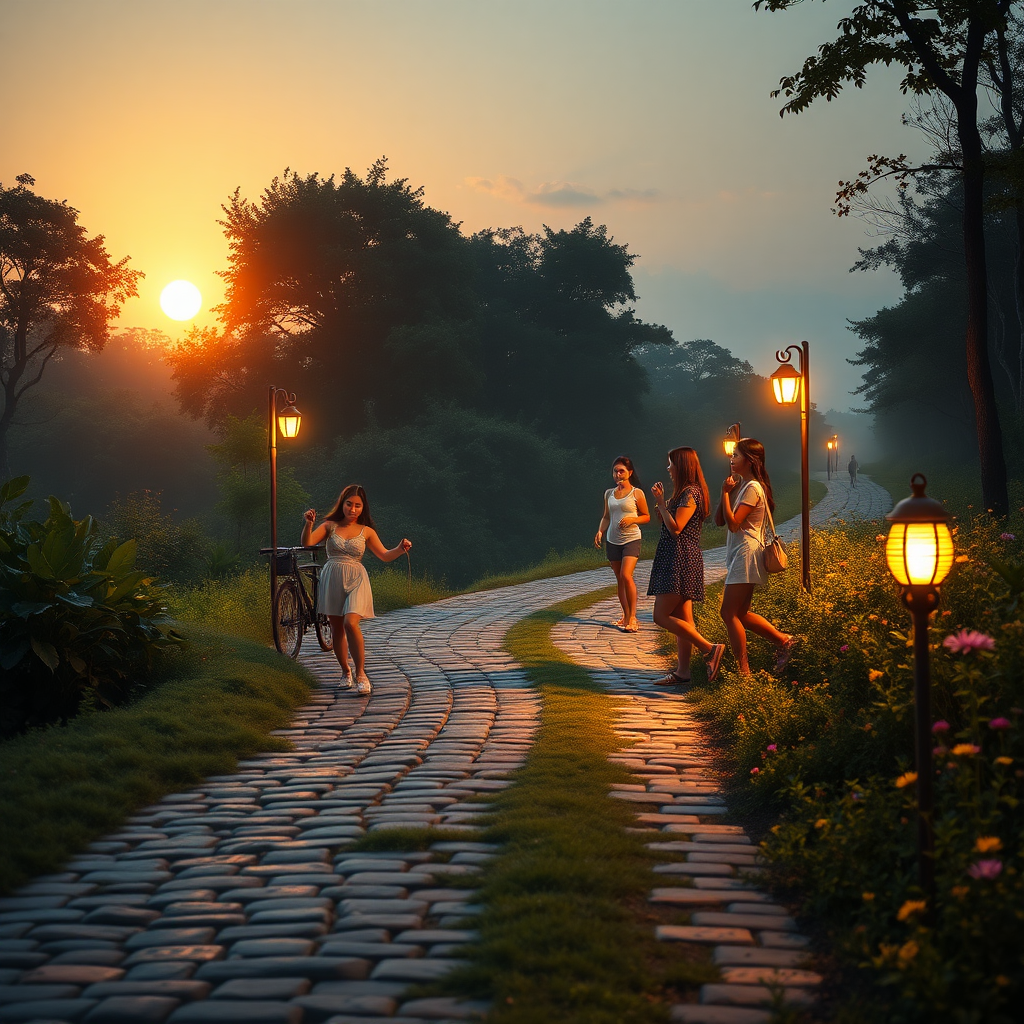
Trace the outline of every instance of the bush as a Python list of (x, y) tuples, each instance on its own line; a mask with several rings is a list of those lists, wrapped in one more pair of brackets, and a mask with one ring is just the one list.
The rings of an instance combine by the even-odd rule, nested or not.
[(167, 619), (163, 591), (151, 577), (135, 569), (136, 542), (103, 541), (91, 516), (77, 522), (71, 518), (69, 507), (53, 497), (49, 498), (50, 514), (44, 523), (26, 520), (32, 501), (6, 508), (28, 489), (29, 477), (19, 477), (0, 486), (0, 668), (4, 669), (0, 689), (0, 735), (75, 716), (83, 702), (108, 706), (125, 698), (140, 680), (151, 672), (156, 656), (180, 641)]
[[(814, 535), (814, 593), (803, 595), (795, 566), (755, 600), (755, 608), (782, 628), (808, 637), (785, 678), (727, 676), (698, 692), (697, 702), (723, 739), (736, 776), (738, 804), (782, 813), (763, 845), (775, 886), (799, 897), (804, 909), (831, 929), (851, 974), (858, 963), (868, 970), (872, 1021), (1010, 1021), (1024, 985), (1019, 936), (1024, 919), (1024, 627), (1018, 613), (1024, 582), (1021, 545), (1006, 526), (964, 516), (954, 528), (958, 564), (943, 588), (940, 609), (931, 624), (933, 707), (937, 721), (935, 780), (938, 895), (934, 923), (926, 923), (916, 872), (916, 812), (914, 799), (912, 667), (908, 615), (887, 570), (876, 525)], [(979, 631), (983, 646), (957, 652), (955, 639), (966, 629)]]
[(220, 579), (210, 579), (192, 588), (178, 590), (172, 595), (170, 605), (173, 615), (185, 622), (197, 623), (210, 630), (255, 641), (264, 644), (272, 644), (271, 622), (269, 568), (265, 565), (252, 567), (240, 574)]

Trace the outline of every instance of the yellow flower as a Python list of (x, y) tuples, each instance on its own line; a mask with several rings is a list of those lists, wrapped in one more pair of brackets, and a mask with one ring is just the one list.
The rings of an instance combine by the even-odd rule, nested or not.
[(955, 557), (955, 563), (966, 563), (969, 559), (967, 555), (960, 555)]
[(977, 839), (975, 845), (976, 851), (980, 853), (986, 853), (998, 851), (1002, 849), (1002, 842), (998, 837), (990, 836), (984, 836)]
[(995, 763), (1004, 766), (1008, 766), (1013, 763), (1013, 759), (1009, 757), (1004, 756), (1000, 756), (995, 759)]
[(862, 895), (862, 899), (866, 902), (872, 902), (875, 898), (875, 894), (871, 892), (863, 892)]
[(884, 676), (884, 672), (880, 670), (874, 669), (870, 669), (868, 675), (869, 673), (869, 681), (874, 682), (880, 679)]
[(967, 895), (970, 890), (968, 886), (956, 886), (951, 889), (951, 893), (955, 898), (960, 899)]
[(903, 788), (916, 782), (918, 777), (916, 772), (906, 772), (897, 779), (895, 783), (897, 788)]
[(924, 911), (927, 906), (926, 902), (921, 900), (908, 900), (904, 902), (897, 915), (898, 921), (905, 921), (913, 914)]
[(828, 819), (821, 818), (816, 821), (814, 828), (819, 829), (825, 827), (828, 823)]
[(897, 955), (901, 966), (908, 963), (919, 953), (919, 947), (917, 943), (912, 940), (910, 940), (901, 947)]
[(951, 753), (955, 756), (970, 756), (979, 753), (980, 748), (970, 743), (961, 743), (953, 746)]

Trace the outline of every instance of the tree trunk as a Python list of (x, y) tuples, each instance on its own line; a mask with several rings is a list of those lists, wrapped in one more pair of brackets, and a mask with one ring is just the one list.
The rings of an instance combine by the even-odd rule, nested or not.
[(983, 196), (984, 174), (981, 140), (976, 127), (976, 96), (971, 93), (975, 109), (964, 109), (958, 104), (958, 127), (964, 162), (963, 173), (964, 203), (962, 224), (968, 297), (968, 312), (966, 332), (966, 350), (968, 381), (974, 402), (983, 498), (986, 509), (995, 516), (1008, 515), (1008, 498), (1005, 465), (1002, 448), (1002, 438), (988, 348), (988, 295), (984, 227), (984, 203)]

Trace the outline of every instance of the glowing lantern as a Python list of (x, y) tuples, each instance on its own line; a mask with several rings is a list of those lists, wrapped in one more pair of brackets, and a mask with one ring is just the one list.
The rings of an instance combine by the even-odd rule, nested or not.
[(788, 363), (784, 363), (770, 376), (776, 401), (780, 404), (794, 404), (799, 400), (802, 378), (801, 374)]
[(278, 413), (278, 424), (281, 435), (286, 438), (293, 438), (298, 435), (301, 424), (301, 414), (294, 404), (289, 404)]
[(953, 563), (954, 553), (952, 539), (948, 525), (949, 517), (941, 503), (925, 496), (926, 477), (916, 473), (910, 482), (914, 495), (901, 501), (886, 517), (892, 524), (886, 543), (886, 558), (889, 569), (897, 582), (906, 587), (938, 587), (947, 576)]

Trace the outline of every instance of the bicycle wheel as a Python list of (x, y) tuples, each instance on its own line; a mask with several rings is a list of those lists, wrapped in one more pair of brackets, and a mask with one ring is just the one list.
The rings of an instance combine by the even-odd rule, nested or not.
[(334, 651), (334, 633), (331, 632), (331, 620), (325, 615), (318, 615), (313, 618), (313, 627), (316, 631), (316, 641), (320, 646), (321, 651)]
[(272, 622), (274, 641), (279, 652), (292, 658), (296, 657), (299, 651), (305, 626), (304, 617), (300, 596), (295, 581), (287, 578), (279, 586), (274, 599)]

